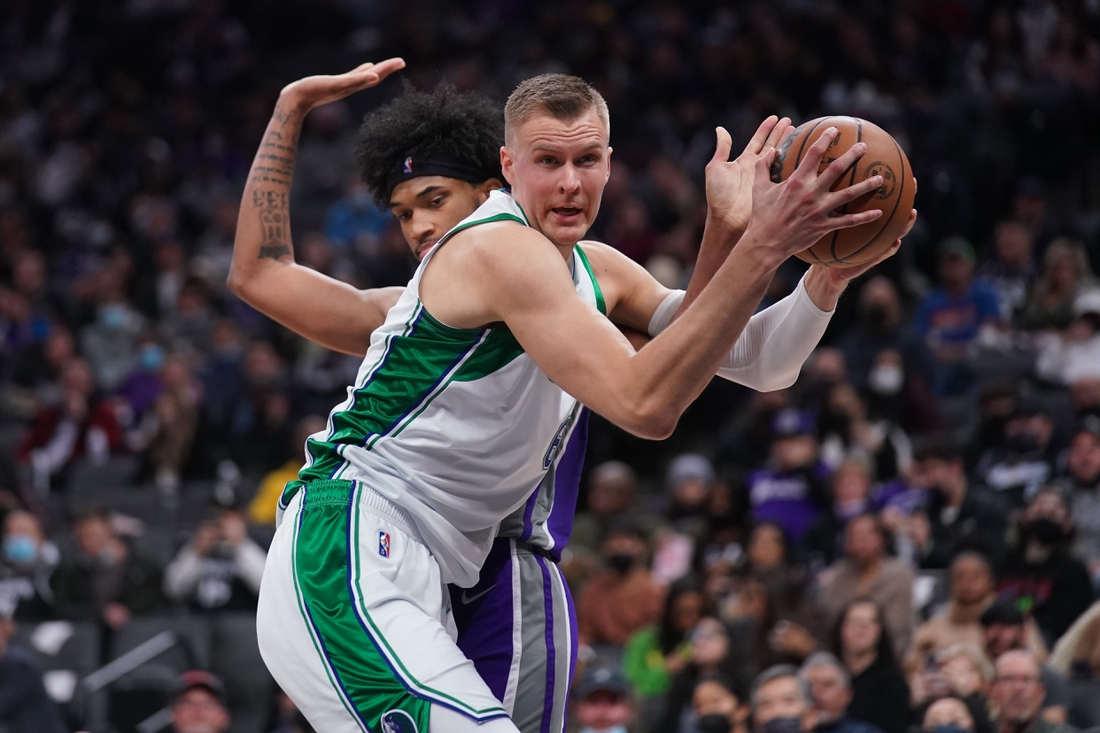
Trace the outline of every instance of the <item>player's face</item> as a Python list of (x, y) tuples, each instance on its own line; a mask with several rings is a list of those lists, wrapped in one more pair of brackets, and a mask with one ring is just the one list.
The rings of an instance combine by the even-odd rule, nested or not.
[(563, 121), (546, 114), (536, 114), (516, 128), (513, 143), (502, 150), (502, 164), (505, 176), (512, 185), (513, 194), (522, 207), (531, 224), (555, 244), (570, 246), (581, 240), (592, 224), (598, 212), (602, 194), (610, 173), (610, 153), (607, 130), (594, 108), (574, 120)]
[(404, 236), (417, 260), (422, 260), (433, 245), (448, 231), (476, 210), (488, 197), (490, 191), (501, 187), (500, 181), (494, 178), (476, 185), (457, 179), (440, 176), (425, 176), (411, 179), (398, 184), (391, 194), (390, 209), (399, 222)]

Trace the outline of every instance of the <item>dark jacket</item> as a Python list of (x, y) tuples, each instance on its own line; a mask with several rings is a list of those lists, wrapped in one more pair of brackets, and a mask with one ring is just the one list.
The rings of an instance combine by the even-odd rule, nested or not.
[(68, 729), (57, 705), (47, 694), (43, 686), (41, 673), (21, 649), (9, 647), (0, 660), (0, 729), (8, 733), (67, 733)]
[(161, 568), (130, 550), (123, 562), (116, 589), (110, 598), (99, 598), (95, 579), (108, 570), (92, 559), (81, 555), (62, 563), (54, 574), (52, 585), (55, 595), (58, 614), (61, 618), (73, 620), (98, 620), (105, 606), (110, 603), (121, 603), (132, 613), (137, 614), (151, 611), (163, 603)]
[(847, 717), (876, 726), (885, 733), (906, 733), (910, 723), (909, 707), (910, 691), (904, 675), (896, 663), (892, 665), (880, 655), (873, 663), (859, 674), (853, 677), (851, 683), (853, 696), (847, 711)]

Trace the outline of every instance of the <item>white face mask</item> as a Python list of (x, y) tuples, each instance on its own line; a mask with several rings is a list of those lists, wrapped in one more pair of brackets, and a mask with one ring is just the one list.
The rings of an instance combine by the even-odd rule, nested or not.
[(900, 391), (904, 382), (904, 371), (900, 365), (886, 364), (873, 368), (869, 374), (868, 385), (873, 392), (880, 395), (894, 395)]

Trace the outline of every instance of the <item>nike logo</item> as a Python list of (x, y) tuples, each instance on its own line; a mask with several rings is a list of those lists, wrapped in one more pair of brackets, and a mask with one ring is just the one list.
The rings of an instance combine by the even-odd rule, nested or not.
[(495, 582), (493, 585), (480, 592), (473, 595), (469, 595), (469, 589), (464, 590), (460, 597), (460, 601), (462, 605), (467, 605), (475, 601), (484, 596), (494, 589), (497, 585)]

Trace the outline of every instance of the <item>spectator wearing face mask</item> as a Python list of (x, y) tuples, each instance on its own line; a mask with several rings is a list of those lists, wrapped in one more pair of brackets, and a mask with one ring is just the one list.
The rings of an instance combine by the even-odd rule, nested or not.
[(656, 733), (663, 731), (689, 730), (691, 726), (693, 692), (699, 682), (715, 674), (724, 674), (733, 679), (741, 678), (741, 655), (731, 639), (730, 630), (722, 621), (713, 617), (702, 618), (689, 635), (690, 648), (687, 662), (675, 676), (666, 698), (663, 714), (652, 729)]
[(628, 684), (617, 669), (596, 667), (587, 670), (584, 677), (573, 693), (574, 707), (573, 716), (580, 726), (580, 733), (628, 733), (634, 718), (634, 708)]
[(1054, 422), (1045, 408), (1034, 399), (1017, 398), (1015, 410), (1007, 421), (999, 441), (981, 454), (974, 471), (984, 485), (995, 492), (1005, 506), (1014, 509), (1024, 506), (1051, 477), (1056, 456), (1052, 441)]
[(57, 600), (58, 615), (63, 618), (77, 620), (102, 620), (110, 629), (116, 629), (126, 624), (133, 615), (153, 610), (163, 602), (160, 567), (136, 554), (113, 528), (108, 513), (99, 509), (90, 509), (79, 514), (73, 524), (77, 547), (76, 555), (63, 561), (54, 575), (52, 586)]
[(969, 485), (962, 458), (958, 448), (947, 442), (941, 441), (927, 444), (917, 453), (912, 478), (913, 483), (927, 491), (927, 504), (922, 515), (928, 520), (925, 526), (911, 525), (910, 537), (918, 554), (920, 567), (924, 569), (945, 569), (951, 557), (962, 549), (979, 549), (997, 560), (1003, 556), (1005, 548), (1006, 514), (1000, 502), (978, 488)]
[(921, 727), (922, 733), (974, 733), (975, 723), (965, 702), (955, 696), (947, 696), (939, 699), (929, 705), (924, 714)]
[(694, 720), (693, 733), (748, 733), (749, 708), (746, 691), (729, 676), (721, 673), (716, 673), (705, 677), (696, 684), (692, 697)]
[(1078, 729), (1067, 725), (1051, 723), (1040, 715), (1045, 689), (1041, 680), (1039, 663), (1033, 654), (1026, 650), (1013, 650), (1003, 654), (996, 662), (994, 679), (990, 687), (989, 698), (994, 714), (994, 723), (999, 733), (1072, 733)]
[(778, 665), (767, 669), (756, 678), (751, 695), (752, 712), (751, 716), (754, 733), (807, 733), (813, 730), (815, 719), (812, 696), (808, 687), (798, 676), (798, 668), (791, 665)]
[(813, 708), (816, 718), (813, 730), (817, 733), (882, 733), (877, 727), (848, 717), (847, 710), (852, 698), (851, 681), (847, 671), (837, 658), (828, 652), (817, 652), (806, 659), (799, 671), (799, 676), (803, 683), (809, 686), (813, 700)]
[(862, 460), (872, 467), (876, 476), (894, 476), (907, 471), (912, 459), (912, 446), (906, 434), (888, 419), (870, 417), (866, 403), (853, 386), (845, 382), (833, 386), (829, 389), (818, 417), (818, 428), (821, 439), (820, 458), (831, 469), (835, 469), (846, 460)]
[(1089, 574), (1083, 563), (1067, 554), (1073, 523), (1064, 499), (1056, 490), (1048, 489), (1038, 493), (1021, 515), (1019, 525), (1019, 540), (1009, 553), (999, 575), (997, 590), (999, 598), (1012, 603), (1035, 619), (1048, 645), (1052, 645), (1091, 604), (1092, 596)]
[(591, 579), (581, 593), (577, 608), (579, 637), (582, 644), (593, 645), (610, 645), (621, 648), (629, 641), (631, 635), (643, 627), (656, 623), (660, 616), (665, 591), (653, 582), (647, 563), (648, 546), (641, 532), (631, 522), (623, 521), (611, 529), (600, 550), (607, 567)]
[(55, 545), (45, 539), (40, 523), (34, 515), (22, 510), (16, 510), (8, 513), (3, 522), (2, 558), (0, 562), (0, 612), (6, 611), (15, 619), (21, 621), (41, 621), (54, 617), (54, 595), (49, 583), (59, 559), (59, 553)]

